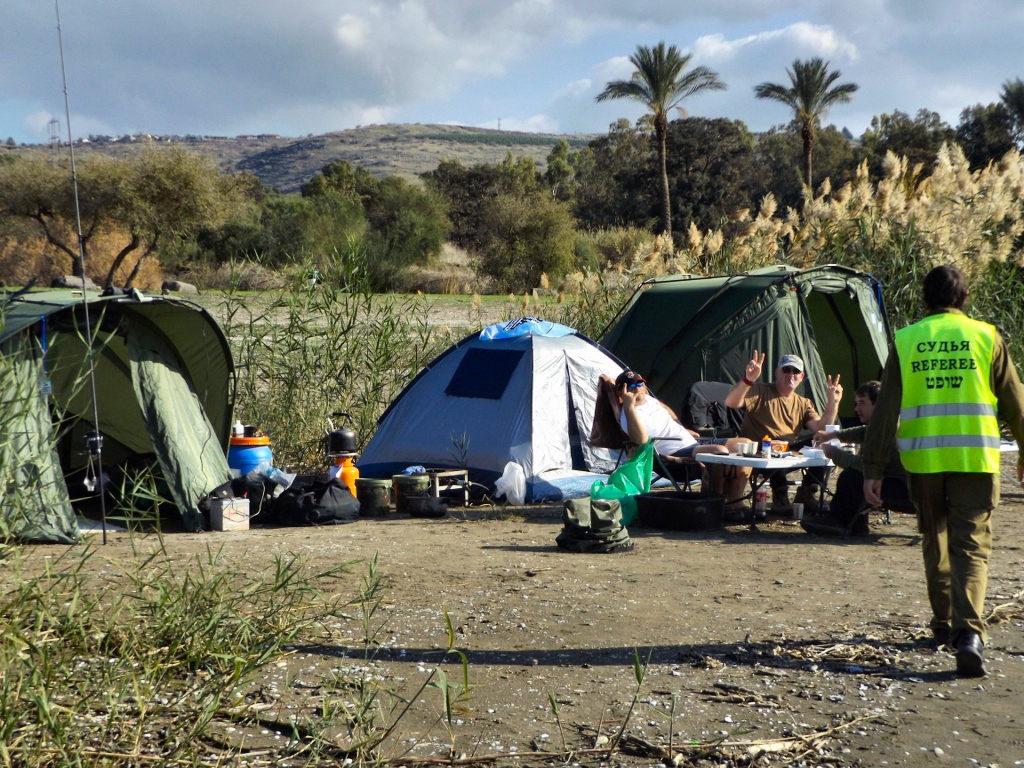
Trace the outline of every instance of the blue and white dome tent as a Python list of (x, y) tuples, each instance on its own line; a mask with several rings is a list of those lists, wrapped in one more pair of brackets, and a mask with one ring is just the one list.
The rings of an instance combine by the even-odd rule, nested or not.
[(527, 500), (535, 500), (534, 488), (540, 475), (555, 469), (605, 473), (615, 468), (618, 453), (593, 446), (588, 441), (595, 410), (598, 379), (602, 373), (614, 378), (627, 366), (595, 342), (569, 327), (529, 317), (491, 326), (458, 342), (427, 365), (391, 404), (378, 421), (378, 429), (357, 463), (363, 477), (386, 477), (414, 464), (435, 468), (460, 468), (458, 443), (466, 436), (466, 462), (472, 481), (492, 486), (510, 460), (520, 464), (527, 478)]

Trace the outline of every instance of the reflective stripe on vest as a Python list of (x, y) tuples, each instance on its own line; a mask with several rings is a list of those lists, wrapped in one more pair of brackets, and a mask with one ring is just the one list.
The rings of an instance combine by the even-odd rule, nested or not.
[(941, 435), (928, 437), (904, 438), (897, 440), (898, 448), (902, 451), (908, 451), (941, 448), (988, 448), (999, 449), (1001, 441), (999, 437), (994, 437), (982, 435)]
[(997, 416), (996, 410), (992, 405), (975, 403), (945, 403), (941, 404), (908, 407), (901, 410), (900, 415), (901, 420), (908, 421), (913, 419), (931, 416)]
[(896, 339), (903, 389), (900, 425), (897, 438), (903, 464), (909, 472), (926, 474), (951, 471), (999, 473), (999, 435), (996, 406), (997, 400), (990, 387), (990, 371), (995, 338), (995, 327), (955, 313), (938, 313), (897, 332)]

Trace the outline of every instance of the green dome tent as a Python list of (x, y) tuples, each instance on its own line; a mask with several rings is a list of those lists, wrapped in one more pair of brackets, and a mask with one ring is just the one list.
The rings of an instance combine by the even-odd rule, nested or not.
[(87, 359), (92, 348), (105, 471), (156, 460), (187, 530), (200, 530), (204, 522), (197, 503), (211, 490), (230, 478), (226, 458), (234, 396), (234, 366), (224, 333), (205, 309), (190, 302), (139, 293), (105, 296), (89, 292), (86, 299), (94, 338), (88, 342), (81, 292), (56, 290), (0, 295), (0, 533), (4, 538), (71, 543), (79, 536), (64, 476), (82, 472), (85, 466), (84, 435), (94, 427)]
[[(834, 264), (801, 270), (785, 266), (770, 267), (722, 277), (675, 276), (644, 281), (620, 312), (619, 319), (601, 340), (602, 345), (646, 378), (657, 396), (674, 407), (681, 403), (690, 385), (701, 380), (735, 383), (741, 378), (755, 348), (767, 355), (762, 380), (770, 381), (777, 361), (784, 354), (800, 354), (807, 367), (807, 377), (800, 390), (822, 410), (827, 397), (825, 376), (839, 374), (847, 393), (865, 381), (880, 378), (892, 336), (884, 311), (880, 284), (873, 276)], [(847, 395), (841, 403), (840, 416), (853, 417), (853, 398)]]

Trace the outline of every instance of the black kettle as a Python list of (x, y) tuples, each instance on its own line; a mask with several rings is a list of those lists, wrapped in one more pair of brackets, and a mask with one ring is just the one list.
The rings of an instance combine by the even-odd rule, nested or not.
[[(356, 434), (352, 428), (343, 426), (337, 429), (333, 428), (333, 422), (327, 420), (333, 430), (326, 433), (327, 449), (327, 455), (352, 454), (357, 453), (358, 444)], [(348, 413), (333, 413), (332, 417), (346, 417), (351, 425), (352, 422), (351, 417)]]

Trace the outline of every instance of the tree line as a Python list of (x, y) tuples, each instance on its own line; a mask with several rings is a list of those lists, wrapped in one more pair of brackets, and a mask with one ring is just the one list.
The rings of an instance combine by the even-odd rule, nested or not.
[[(622, 119), (584, 147), (560, 141), (547, 157), (543, 173), (532, 158), (507, 156), (501, 163), (464, 166), (457, 160), (444, 160), (417, 183), (398, 177), (379, 178), (343, 160), (327, 164), (295, 194), (280, 194), (246, 173), (222, 173), (210, 162), (179, 149), (145, 151), (120, 160), (93, 154), (79, 160), (83, 250), (106, 248), (104, 284), (132, 285), (146, 261), (156, 258), (169, 273), (246, 257), (278, 270), (344, 264), (341, 273), (367, 280), (375, 290), (401, 289), (409, 267), (430, 265), (449, 241), (471, 253), (478, 273), (489, 277), (498, 291), (523, 291), (573, 272), (595, 272), (616, 264), (624, 248), (606, 248), (602, 233), (613, 231), (630, 244), (643, 233), (660, 233), (669, 252), (692, 231), (718, 231), (725, 238), (747, 226), (737, 212), (757, 209), (770, 194), (773, 204), (798, 211), (827, 177), (835, 189), (865, 172), (876, 181), (886, 176), (889, 153), (908, 159), (907, 182), (915, 185), (931, 173), (943, 145), (959, 145), (974, 170), (1024, 147), (1024, 80), (1007, 80), (996, 103), (965, 108), (955, 128), (927, 109), (913, 116), (897, 111), (876, 116), (859, 141), (823, 121), (829, 108), (849, 101), (858, 88), (822, 59), (798, 60), (786, 72), (790, 84), (761, 83), (754, 96), (788, 104), (794, 120), (757, 135), (736, 119), (669, 116), (687, 98), (725, 87), (716, 73), (700, 66), (687, 70), (691, 58), (662, 43), (636, 49), (631, 80), (609, 82), (597, 99), (639, 99), (649, 112), (634, 124)], [(48, 158), (0, 154), (0, 240), (19, 242), (40, 237), (61, 255), (68, 271), (77, 274), (78, 246), (68, 169)]]

